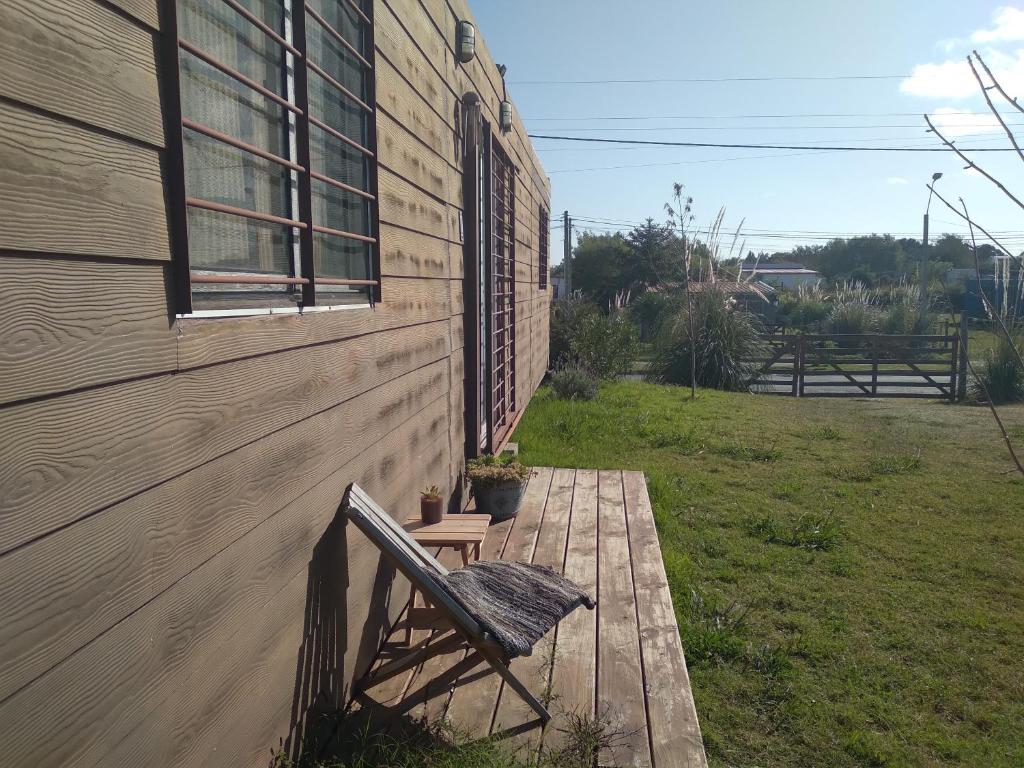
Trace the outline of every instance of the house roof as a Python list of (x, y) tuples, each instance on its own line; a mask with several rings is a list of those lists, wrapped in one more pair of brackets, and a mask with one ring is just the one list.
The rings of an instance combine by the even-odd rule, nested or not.
[(716, 289), (731, 295), (751, 295), (767, 300), (767, 294), (774, 293), (774, 289), (769, 286), (759, 282), (747, 282), (725, 281), (718, 281), (712, 282), (691, 282), (690, 289), (695, 292)]
[(820, 275), (817, 271), (801, 267), (797, 268), (767, 268), (759, 266), (750, 270), (756, 275), (763, 275), (767, 276), (778, 275)]
[(793, 262), (744, 262), (740, 264), (744, 272), (756, 270), (759, 271), (774, 271), (788, 269), (805, 269), (804, 264)]

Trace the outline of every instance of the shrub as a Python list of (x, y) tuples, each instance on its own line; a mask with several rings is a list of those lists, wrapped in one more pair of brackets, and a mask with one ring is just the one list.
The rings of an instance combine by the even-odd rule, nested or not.
[(591, 303), (578, 297), (571, 297), (564, 300), (552, 302), (550, 318), (550, 363), (556, 369), (572, 362), (571, 343), (574, 337), (577, 326), (590, 316), (599, 314), (597, 307)]
[(467, 476), (474, 488), (489, 488), (507, 484), (525, 482), (530, 476), (531, 469), (523, 465), (512, 455), (485, 455), (471, 460), (467, 463)]
[(661, 331), (666, 321), (670, 320), (680, 308), (679, 296), (675, 293), (670, 294), (651, 292), (647, 292), (635, 300), (629, 307), (630, 318), (638, 326), (641, 341), (648, 341), (656, 337)]
[(977, 371), (977, 378), (972, 383), (972, 394), (980, 400), (988, 396), (994, 404), (1017, 402), (1024, 400), (1024, 371), (1019, 356), (1024, 355), (1024, 346), (1016, 339), (1011, 341), (1001, 336), (993, 348), (986, 351), (985, 357)]
[(553, 304), (551, 327), (551, 363), (557, 369), (573, 365), (584, 368), (599, 379), (610, 379), (629, 370), (638, 355), (639, 338), (637, 329), (624, 312), (616, 312), (605, 316), (592, 304), (581, 299), (571, 299)]
[(776, 320), (784, 325), (809, 331), (818, 329), (829, 313), (829, 306), (825, 292), (819, 285), (808, 285), (804, 284), (797, 287), (796, 291), (782, 291), (779, 296)]
[(836, 290), (833, 306), (825, 322), (826, 332), (834, 334), (866, 334), (877, 330), (878, 315), (874, 296), (868, 288), (859, 282), (848, 282), (839, 286)]
[(559, 369), (551, 378), (552, 389), (559, 398), (569, 400), (593, 400), (597, 395), (600, 381), (585, 369), (577, 365), (570, 364)]
[[(733, 305), (726, 294), (718, 289), (703, 291), (692, 297), (693, 309), (694, 346), (696, 351), (696, 380), (698, 385), (709, 388), (738, 391), (746, 390), (758, 369), (757, 364), (750, 361), (763, 351), (761, 322), (753, 314)], [(679, 385), (690, 384), (691, 342), (685, 305), (656, 341), (650, 376), (657, 381)]]

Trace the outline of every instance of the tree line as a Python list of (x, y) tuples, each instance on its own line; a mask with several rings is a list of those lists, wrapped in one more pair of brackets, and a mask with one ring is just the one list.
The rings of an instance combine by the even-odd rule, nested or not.
[[(751, 264), (768, 265), (773, 263), (794, 262), (819, 272), (831, 284), (858, 282), (870, 287), (883, 287), (916, 279), (923, 257), (927, 256), (931, 275), (941, 278), (950, 268), (974, 268), (974, 256), (970, 245), (956, 234), (943, 234), (926, 249), (919, 240), (883, 234), (847, 238), (836, 238), (822, 245), (799, 246), (785, 251), (755, 253), (750, 251), (743, 257), (724, 258), (712, 266), (711, 250), (702, 242), (695, 243), (690, 278), (701, 281), (715, 267), (721, 280), (736, 279), (742, 262), (746, 272)], [(673, 226), (660, 224), (649, 218), (645, 223), (624, 233), (598, 233), (583, 231), (572, 253), (573, 289), (604, 308), (626, 307), (650, 290), (681, 286), (686, 276), (682, 254), (683, 238)], [(978, 254), (983, 268), (991, 268), (997, 249), (987, 244), (978, 245)], [(554, 274), (563, 274), (563, 267), (559, 264)]]

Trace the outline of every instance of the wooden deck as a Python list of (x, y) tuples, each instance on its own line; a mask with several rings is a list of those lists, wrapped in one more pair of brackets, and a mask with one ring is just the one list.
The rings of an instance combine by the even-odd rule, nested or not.
[(707, 766), (644, 477), (640, 472), (539, 468), (531, 479), (521, 511), (515, 520), (493, 525), (483, 546), (482, 558), (528, 561), (554, 567), (591, 591), (599, 603), (596, 611), (576, 610), (539, 643), (531, 657), (515, 660), (511, 668), (536, 695), (548, 699), (554, 719), (544, 730), (526, 705), (485, 667), (459, 669), (462, 653), (438, 657), (361, 697), (361, 705), (395, 717), (432, 720), (446, 716), (458, 730), (475, 736), (495, 735), (524, 750), (554, 749), (566, 741), (567, 713), (601, 718), (615, 735), (615, 743), (598, 756), (598, 764), (666, 768)]

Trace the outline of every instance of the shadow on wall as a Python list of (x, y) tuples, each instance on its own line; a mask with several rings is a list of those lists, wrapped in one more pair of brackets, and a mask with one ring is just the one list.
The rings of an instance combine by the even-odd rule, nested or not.
[[(348, 522), (341, 508), (314, 548), (308, 569), (303, 638), (298, 651), (288, 740), (282, 746), (281, 753), (297, 763), (317, 757), (330, 740), (349, 697), (351, 681), (367, 670), (390, 627), (388, 608), (395, 572), (383, 558), (379, 559), (366, 615), (360, 612), (352, 618), (360, 624), (349, 627), (349, 561)], [(358, 642), (355, 654), (347, 653), (357, 637)]]

